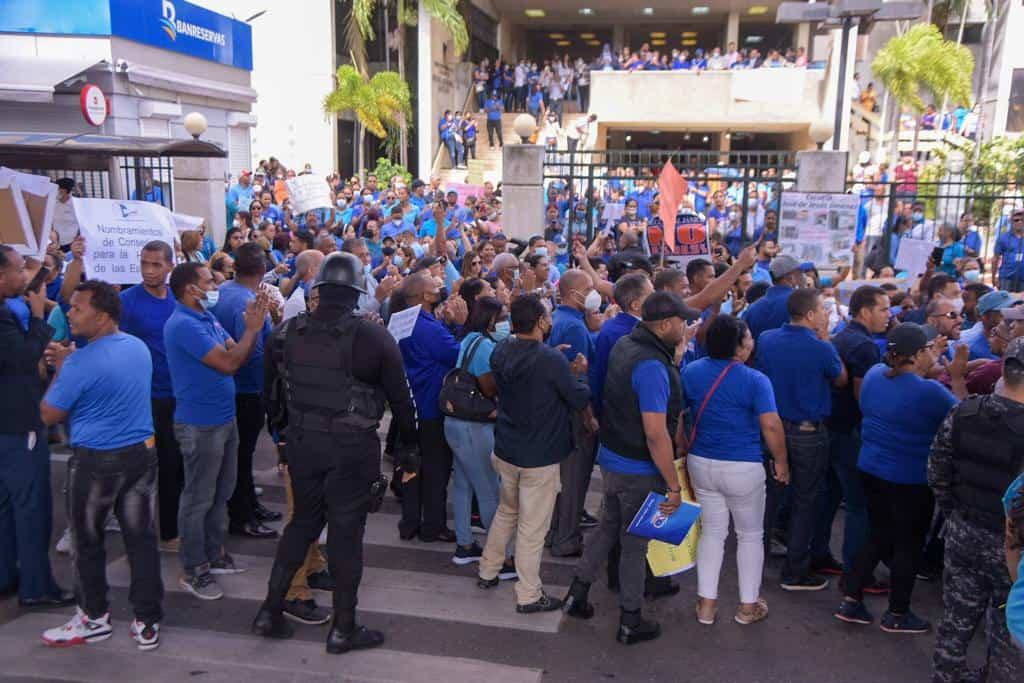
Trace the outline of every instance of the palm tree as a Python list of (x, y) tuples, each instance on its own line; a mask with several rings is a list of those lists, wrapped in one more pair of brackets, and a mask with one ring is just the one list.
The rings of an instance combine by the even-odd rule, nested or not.
[[(899, 104), (909, 106), (919, 117), (926, 107), (921, 95), (922, 91), (929, 93), (935, 101), (947, 96), (956, 102), (971, 102), (971, 77), (974, 67), (973, 57), (966, 47), (944, 39), (936, 26), (930, 23), (914, 25), (903, 35), (893, 37), (877, 54), (871, 65), (873, 74), (881, 81)], [(919, 126), (915, 126), (913, 152), (916, 157)], [(894, 138), (898, 141), (898, 131)]]
[(323, 110), (330, 115), (353, 113), (358, 121), (358, 140), (357, 161), (361, 177), (365, 170), (365, 135), (366, 131), (381, 139), (388, 138), (387, 127), (396, 125), (401, 117), (411, 116), (411, 98), (408, 84), (397, 73), (389, 71), (379, 72), (369, 79), (353, 65), (344, 65), (338, 68), (335, 76), (336, 88), (323, 99)]
[[(372, 20), (377, 3), (382, 2), (385, 12), (390, 12), (391, 0), (350, 0), (352, 4), (346, 25), (345, 33), (353, 61), (362, 73), (367, 73), (366, 42), (376, 38)], [(454, 52), (460, 55), (469, 47), (469, 35), (466, 23), (459, 9), (459, 0), (418, 0), (427, 12), (452, 34)], [(418, 24), (418, 4), (413, 0), (396, 0), (394, 5), (397, 22), (393, 36), (385, 36), (385, 40), (393, 40), (393, 46), (398, 54), (398, 74), (405, 81), (405, 27)], [(399, 145), (400, 163), (408, 168), (408, 125), (404, 114), (399, 116), (398, 123), (401, 141)]]

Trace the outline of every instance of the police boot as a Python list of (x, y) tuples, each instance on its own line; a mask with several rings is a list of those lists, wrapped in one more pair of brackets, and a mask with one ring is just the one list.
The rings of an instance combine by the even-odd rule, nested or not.
[(570, 616), (582, 619), (589, 619), (593, 617), (594, 613), (594, 608), (588, 601), (588, 595), (591, 584), (574, 577), (568, 593), (563, 601), (563, 610)]
[(342, 654), (353, 650), (374, 648), (381, 645), (384, 641), (384, 636), (381, 632), (368, 629), (364, 626), (356, 626), (354, 618), (354, 614), (350, 612), (346, 615), (336, 615), (326, 641), (326, 651), (330, 654)]
[(287, 570), (275, 563), (272, 569), (269, 581), (267, 598), (261, 606), (252, 624), (251, 629), (253, 633), (264, 637), (284, 639), (291, 638), (294, 633), (294, 628), (285, 618), (283, 614), (284, 601), (291, 583), (294, 573)]
[(660, 634), (660, 625), (654, 621), (644, 619), (640, 609), (629, 611), (622, 609), (620, 616), (620, 622), (617, 637), (618, 642), (629, 645), (658, 638)]

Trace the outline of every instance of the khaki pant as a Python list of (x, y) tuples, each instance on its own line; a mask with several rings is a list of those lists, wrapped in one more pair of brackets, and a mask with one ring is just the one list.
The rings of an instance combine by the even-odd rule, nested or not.
[(524, 605), (539, 601), (543, 591), (539, 573), (545, 538), (550, 526), (555, 500), (560, 488), (559, 464), (535, 468), (519, 468), (492, 455), (492, 462), (501, 479), (500, 502), (490, 527), (484, 551), (479, 566), (479, 577), (486, 580), (496, 577), (505, 559), (505, 549), (515, 533), (515, 563), (518, 580), (515, 587), (517, 604)]
[[(296, 600), (303, 601), (314, 599), (307, 582), (308, 575), (318, 573), (325, 569), (326, 563), (315, 540), (310, 546), (303, 564), (295, 574), (286, 597), (286, 601)], [(286, 483), (288, 518), (290, 523), (294, 510), (294, 497), (290, 474), (285, 474)]]

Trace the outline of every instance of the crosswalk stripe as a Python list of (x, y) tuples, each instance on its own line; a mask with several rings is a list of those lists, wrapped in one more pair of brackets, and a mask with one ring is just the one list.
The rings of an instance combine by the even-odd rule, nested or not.
[[(529, 631), (553, 633), (558, 631), (562, 618), (561, 611), (531, 615), (516, 614), (512, 582), (502, 582), (496, 589), (482, 590), (475, 587), (475, 574), (470, 569), (465, 576), (459, 576), (371, 567), (365, 567), (359, 591), (359, 610)], [(246, 573), (216, 577), (228, 597), (260, 602), (264, 599), (273, 558), (268, 557), (234, 554), (234, 558), (248, 565), (249, 569)], [(183, 592), (178, 582), (182, 567), (176, 555), (161, 553), (162, 574), (166, 591)], [(130, 573), (127, 557), (122, 557), (108, 565), (107, 575), (110, 586), (126, 587), (130, 585)], [(566, 591), (565, 587), (545, 586), (551, 595), (560, 595)]]
[(543, 671), (538, 669), (505, 665), (464, 658), (410, 653), (384, 649), (353, 652), (337, 657), (325, 655), (323, 643), (299, 640), (279, 641), (186, 628), (162, 629), (159, 650), (140, 653), (127, 633), (127, 624), (116, 622), (114, 637), (101, 643), (79, 646), (64, 651), (40, 646), (39, 633), (58, 624), (63, 617), (53, 613), (25, 614), (0, 628), (0, 669), (4, 676), (103, 683), (114, 680), (138, 679), (158, 683), (195, 679), (210, 683), (233, 683), (240, 680), (286, 681), (318, 680), (403, 683), (417, 681), (512, 683), (539, 683)]

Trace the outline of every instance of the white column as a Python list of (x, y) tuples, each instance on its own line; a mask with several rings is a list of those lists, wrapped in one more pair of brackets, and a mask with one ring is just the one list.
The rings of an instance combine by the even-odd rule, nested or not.
[(726, 34), (726, 38), (725, 42), (727, 47), (729, 43), (735, 43), (738, 49), (740, 47), (739, 42), (739, 30), (740, 12), (737, 10), (731, 10), (728, 15)]
[[(821, 118), (831, 124), (835, 121), (836, 99), (838, 92), (840, 55), (842, 40), (842, 29), (836, 29), (829, 32), (832, 44), (829, 60), (827, 79), (827, 89), (821, 114)], [(842, 106), (842, 118), (840, 142), (838, 149), (842, 151), (848, 150), (849, 138), (849, 129), (851, 120), (849, 103), (852, 98), (852, 82), (856, 67), (856, 51), (858, 33), (858, 29), (855, 24), (850, 30), (846, 69), (846, 86), (844, 90), (844, 102)], [(832, 142), (830, 138), (825, 144), (824, 149), (832, 149)]]
[(620, 23), (613, 24), (612, 49), (614, 50), (618, 50), (622, 48), (625, 42), (624, 33), (624, 26)]
[(438, 145), (436, 126), (432, 116), (433, 106), (432, 67), (433, 63), (432, 46), (432, 18), (421, 2), (418, 9), (417, 44), (417, 146), (419, 177), (429, 178), (435, 153)]
[(810, 24), (805, 22), (797, 25), (795, 33), (795, 48), (804, 47), (809, 59), (810, 47)]

